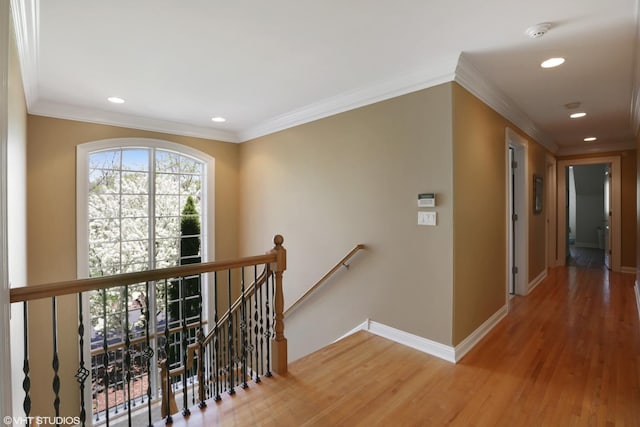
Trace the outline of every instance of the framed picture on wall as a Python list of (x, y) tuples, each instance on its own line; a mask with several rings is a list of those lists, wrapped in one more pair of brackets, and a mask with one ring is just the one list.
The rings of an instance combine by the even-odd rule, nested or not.
[(533, 189), (534, 199), (534, 214), (540, 214), (543, 209), (543, 180), (542, 176), (534, 175)]

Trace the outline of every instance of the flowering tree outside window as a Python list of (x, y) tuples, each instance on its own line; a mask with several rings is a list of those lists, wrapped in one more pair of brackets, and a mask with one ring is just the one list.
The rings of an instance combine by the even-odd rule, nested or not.
[[(168, 150), (144, 147), (123, 147), (92, 152), (88, 155), (88, 268), (90, 277), (94, 277), (195, 263), (202, 260), (201, 231), (205, 163), (190, 156)], [(123, 343), (128, 333), (130, 339), (143, 336), (147, 323), (152, 334), (163, 331), (168, 321), (170, 327), (179, 326), (181, 317), (181, 301), (184, 296), (187, 318), (199, 320), (201, 283), (199, 277), (185, 279), (184, 287), (174, 282), (158, 283), (148, 291), (145, 283), (129, 286), (126, 297), (124, 287), (92, 292), (90, 297), (92, 365), (94, 382), (94, 395), (110, 384), (104, 384), (104, 370), (111, 370), (116, 382), (121, 375), (117, 364), (106, 363), (111, 358), (116, 359), (123, 356), (96, 354), (106, 343), (111, 346)], [(158, 355), (158, 357), (169, 357), (173, 363), (179, 363), (181, 339), (172, 339), (172, 355)], [(169, 308), (165, 307), (164, 292), (169, 291)], [(162, 351), (164, 343), (154, 342), (158, 352)]]

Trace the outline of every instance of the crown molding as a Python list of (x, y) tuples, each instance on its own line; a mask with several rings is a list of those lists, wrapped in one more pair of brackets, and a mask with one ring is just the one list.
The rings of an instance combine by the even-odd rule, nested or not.
[(630, 115), (631, 129), (634, 136), (638, 136), (640, 129), (640, 0), (636, 0), (636, 14), (635, 18), (636, 28), (636, 33), (635, 44), (633, 52), (633, 83)]
[(39, 44), (39, 0), (11, 0), (10, 4), (15, 31), (15, 35), (18, 52), (25, 95), (28, 111), (34, 105), (38, 98), (38, 66)]
[(107, 125), (123, 127), (148, 131), (216, 140), (235, 143), (240, 142), (236, 133), (199, 126), (145, 117), (87, 108), (74, 105), (58, 103), (49, 101), (37, 101), (28, 112), (35, 115)]
[(275, 117), (243, 131), (239, 132), (239, 140), (243, 142), (296, 126), (311, 122), (337, 114), (413, 92), (451, 81), (455, 78), (455, 68), (459, 57), (455, 56), (443, 58), (438, 61), (434, 61), (428, 66), (378, 83), (374, 85), (346, 92), (320, 101)]
[(485, 79), (477, 69), (471, 64), (466, 55), (462, 53), (458, 62), (455, 74), (455, 81), (481, 100), (490, 107), (517, 126), (523, 131), (537, 142), (541, 144), (550, 151), (555, 154), (559, 148), (552, 138), (542, 131), (515, 103), (496, 87)]
[(620, 151), (636, 150), (636, 144), (632, 141), (623, 141), (621, 142), (602, 142), (586, 143), (579, 145), (562, 146), (555, 154), (560, 157), (596, 153), (604, 153)]
[(71, 105), (41, 100), (38, 87), (39, 29), (39, 12), (40, 0), (10, 0), (13, 21), (27, 108), (30, 114), (115, 126), (194, 137), (204, 138), (236, 143), (240, 142), (236, 133), (213, 129), (202, 126), (197, 126), (145, 117), (128, 115)]

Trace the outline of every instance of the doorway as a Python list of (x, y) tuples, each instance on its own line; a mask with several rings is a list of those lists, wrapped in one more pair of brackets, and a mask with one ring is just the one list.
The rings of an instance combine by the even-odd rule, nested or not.
[(610, 164), (592, 164), (590, 165), (579, 165), (567, 167), (565, 171), (567, 175), (568, 218), (566, 231), (567, 235), (566, 265), (600, 269), (604, 267), (611, 268), (609, 252), (609, 236), (610, 190)]
[(528, 291), (528, 190), (526, 178), (527, 174), (526, 151), (526, 140), (507, 127), (506, 132), (506, 181), (508, 226), (507, 227), (507, 252), (508, 256), (507, 271), (508, 284), (507, 295), (526, 295)]
[[(572, 246), (586, 252), (583, 248), (591, 249), (595, 256), (595, 250), (601, 250), (602, 257), (601, 266), (606, 264), (608, 268), (614, 271), (621, 271), (621, 196), (620, 173), (620, 157), (598, 157), (587, 159), (563, 160), (558, 162), (558, 236), (557, 240), (558, 258), (558, 265), (566, 265), (572, 262), (571, 255)], [(600, 170), (600, 176), (602, 192), (597, 206), (595, 204), (595, 196), (591, 196), (593, 205), (591, 210), (592, 218), (589, 225), (586, 229), (579, 225), (576, 218), (575, 223), (569, 204), (578, 203), (577, 197), (580, 190), (576, 191), (576, 200), (572, 202), (569, 187), (573, 169), (573, 179), (576, 179), (575, 172), (581, 170), (576, 167), (588, 165)], [(595, 263), (595, 260), (583, 259), (582, 263)]]

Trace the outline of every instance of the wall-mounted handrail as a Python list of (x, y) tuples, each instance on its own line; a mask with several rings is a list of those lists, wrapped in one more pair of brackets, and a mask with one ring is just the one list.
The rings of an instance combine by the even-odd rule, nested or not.
[(346, 263), (357, 253), (357, 252), (366, 248), (365, 244), (358, 244), (344, 257), (327, 273), (314, 285), (309, 289), (301, 296), (288, 308), (284, 311), (284, 316), (286, 316), (290, 313), (325, 282), (337, 271), (341, 268), (344, 267), (348, 269), (350, 265)]

